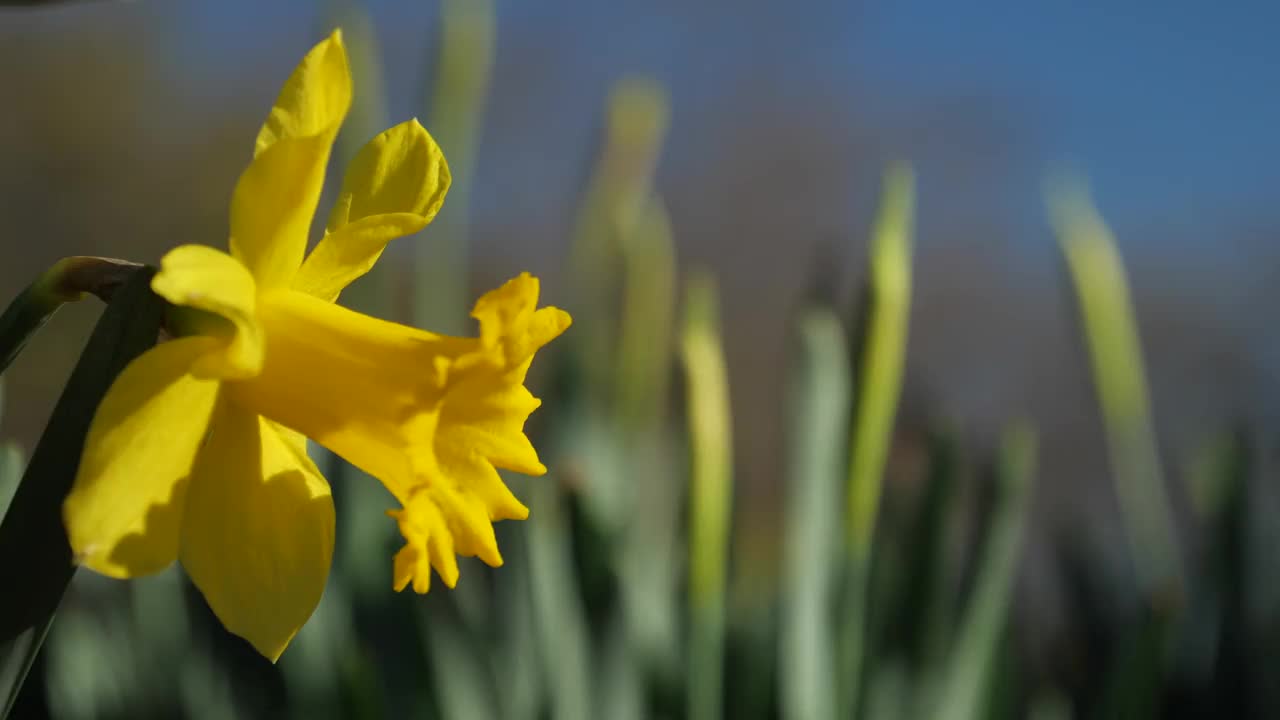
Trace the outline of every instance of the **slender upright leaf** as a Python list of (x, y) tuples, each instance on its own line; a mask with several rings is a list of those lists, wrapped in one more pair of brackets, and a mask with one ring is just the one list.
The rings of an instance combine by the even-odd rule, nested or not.
[(691, 720), (714, 720), (721, 717), (727, 551), (732, 498), (732, 461), (731, 418), (726, 367), (720, 333), (715, 283), (705, 275), (691, 278), (686, 297), (685, 317), (682, 335), (682, 355), (687, 379), (689, 432), (692, 469), (690, 480), (689, 597), (690, 626), (687, 718)]
[(1094, 381), (1105, 424), (1111, 467), (1141, 588), (1147, 596), (1180, 602), (1183, 591), (1183, 572), (1150, 414), (1150, 402), (1138, 329), (1125, 269), (1112, 235), (1082, 187), (1065, 185), (1052, 188), (1048, 199), (1053, 220), (1076, 293), (1092, 368)]
[(7, 715), (47, 631), (62, 596), (75, 570), (62, 521), (62, 503), (74, 480), (82, 447), (97, 406), (118, 374), (133, 359), (155, 344), (163, 317), (164, 303), (150, 291), (151, 268), (135, 270), (103, 313), (50, 418), (0, 528), (0, 576), (6, 579), (5, 591), (0, 594), (0, 696), (4, 703), (0, 717)]
[(846, 543), (847, 565), (840, 624), (838, 717), (853, 717), (859, 708), (867, 617), (867, 590), (872, 544), (886, 461), (895, 420), (905, 357), (911, 293), (911, 243), (914, 208), (914, 178), (909, 168), (896, 164), (887, 171), (880, 209), (870, 246), (870, 273), (861, 337), (856, 338), (859, 353), (855, 360), (855, 399), (847, 490)]
[(432, 224), (425, 232), (428, 237), (414, 245), (413, 322), (442, 333), (461, 334), (467, 330), (467, 315), (470, 292), (468, 285), (468, 245), (471, 185), (474, 181), (476, 148), (489, 88), (497, 21), (493, 0), (443, 0), (440, 5), (441, 28), (434, 89), (427, 117), (430, 130), (448, 159), (452, 180), (448, 199)]
[[(669, 111), (666, 93), (650, 78), (629, 78), (619, 82), (611, 93), (602, 147), (576, 221), (575, 234), (568, 263), (574, 287), (575, 329), (572, 340), (577, 362), (587, 378), (589, 392), (611, 391), (611, 382), (621, 364), (618, 359), (620, 348), (618, 326), (622, 297), (624, 252), (630, 253), (633, 269), (639, 252), (659, 253), (663, 250), (648, 237), (632, 238), (635, 231), (665, 233), (665, 218), (653, 199), (653, 176), (665, 133)], [(644, 262), (662, 261), (657, 254)]]
[(544, 675), (551, 706), (550, 716), (567, 720), (588, 720), (591, 716), (591, 696), (594, 668), (592, 663), (589, 630), (573, 562), (571, 540), (565, 506), (555, 486), (545, 478), (532, 485), (529, 498), (530, 518), (527, 522), (526, 543), (531, 595)]
[(972, 595), (965, 610), (951, 656), (944, 683), (933, 717), (945, 720), (976, 720), (984, 716), (986, 696), (996, 664), (999, 647), (1006, 625), (1018, 563), (1027, 511), (1027, 500), (1035, 467), (1036, 439), (1034, 432), (1026, 425), (1014, 425), (1003, 437), (997, 471), (998, 495), (994, 514), (979, 565)]
[(834, 640), (830, 631), (840, 552), (839, 514), (840, 480), (845, 460), (851, 384), (845, 334), (835, 313), (822, 308), (810, 308), (800, 316), (798, 331), (798, 356), (791, 373), (788, 433), (788, 499), (782, 585), (783, 610), (778, 665), (783, 717), (798, 720), (830, 718), (835, 712)]

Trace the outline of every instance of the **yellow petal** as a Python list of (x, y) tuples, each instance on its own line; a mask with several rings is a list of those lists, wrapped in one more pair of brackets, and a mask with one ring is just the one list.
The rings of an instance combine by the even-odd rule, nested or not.
[(179, 328), (181, 334), (196, 334), (220, 339), (220, 351), (207, 353), (195, 363), (192, 372), (199, 377), (228, 378), (252, 376), (260, 370), (263, 356), (262, 331), (256, 316), (256, 286), (246, 267), (228, 254), (210, 247), (198, 245), (183, 245), (171, 251), (162, 259), (160, 272), (152, 279), (152, 290), (173, 304), (192, 308), (212, 314), (188, 314), (179, 317), (188, 326)]
[(254, 156), (260, 155), (279, 141), (336, 132), (351, 105), (352, 97), (352, 84), (346, 50), (340, 30), (335, 30), (308, 52), (287, 80), (256, 139)]
[(352, 88), (346, 52), (338, 31), (310, 51), (286, 83), (256, 141), (254, 159), (238, 180), (232, 199), (230, 243), (232, 254), (246, 264), (261, 287), (273, 287), (287, 284), (300, 265), (305, 252), (309, 227), (319, 198), (331, 147), (351, 102)]
[(208, 441), (199, 456), (188, 489), (188, 513), (184, 519), (181, 540), (181, 562), (221, 622), (231, 632), (248, 640), (261, 654), (274, 662), (316, 608), (323, 592), (331, 562), (334, 539), (334, 509), (329, 487), (313, 463), (282, 437), (274, 425), (226, 401), (217, 410)]
[(413, 119), (385, 130), (364, 146), (352, 161), (346, 173), (338, 201), (328, 220), (327, 230), (334, 231), (350, 223), (377, 215), (404, 213), (420, 216), (428, 223), (440, 209), (451, 182), (451, 175), (443, 153), (432, 137), (417, 120)]
[(368, 271), (380, 256), (386, 244), (395, 239), (421, 230), (438, 212), (450, 184), (450, 173), (441, 150), (423, 127), (414, 119), (383, 132), (362, 148), (350, 165), (334, 209), (329, 218), (326, 235), (307, 258), (293, 282), (295, 288), (329, 301), (334, 300), (345, 286)]
[(396, 239), (419, 231), (428, 223), (423, 217), (406, 213), (397, 213), (373, 216), (356, 221), (326, 235), (309, 255), (293, 281), (293, 288), (332, 303), (345, 287), (371, 269), (387, 244)]
[(193, 363), (210, 351), (211, 340), (195, 337), (163, 343), (132, 361), (115, 381), (94, 415), (73, 488), (62, 507), (68, 538), (78, 563), (112, 577), (132, 577), (160, 571), (177, 558), (187, 479), (205, 432), (218, 391), (218, 382), (198, 379), (188, 372)]

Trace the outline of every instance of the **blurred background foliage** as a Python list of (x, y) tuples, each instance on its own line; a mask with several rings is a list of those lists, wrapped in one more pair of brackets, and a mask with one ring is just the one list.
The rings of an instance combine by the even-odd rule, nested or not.
[[(457, 590), (418, 597), (389, 590), (395, 530), (381, 486), (316, 447), (339, 508), (334, 571), (320, 608), (276, 667), (222, 630), (179, 569), (127, 584), (79, 572), (15, 711), (15, 717), (98, 718), (181, 717), (705, 718), (1264, 717), (1280, 715), (1280, 685), (1268, 670), (1280, 656), (1280, 501), (1274, 481), (1279, 356), (1267, 309), (1277, 305), (1275, 98), (1257, 96), (1275, 49), (1258, 34), (1271, 10), (1221, 10), (1202, 18), (1177, 2), (1139, 17), (1090, 9), (1003, 9), (999, 34), (980, 17), (866, 3), (506, 4), (477, 0), (410, 3), (334, 1), (326, 3), (73, 3), (43, 10), (0, 9), (0, 217), (4, 218), (0, 295), (7, 299), (63, 254), (102, 254), (152, 262), (178, 242), (225, 243), (227, 202), (264, 109), (299, 56), (334, 25), (345, 29), (358, 92), (330, 176), (377, 130), (415, 114), (442, 144), (456, 179), (442, 214), (419, 238), (404, 239), (343, 299), (361, 310), (443, 331), (469, 332), (466, 311), (477, 294), (525, 268), (543, 277), (545, 300), (571, 310), (576, 326), (536, 362), (531, 384), (545, 402), (528, 427), (552, 473), (507, 479), (533, 515), (497, 528), (507, 566), (495, 571), (466, 560)], [(65, 308), (7, 373), (0, 425), (1, 508), (99, 309), (90, 302)], [(1096, 199), (1072, 176), (1039, 181), (1065, 155), (1090, 175)]]

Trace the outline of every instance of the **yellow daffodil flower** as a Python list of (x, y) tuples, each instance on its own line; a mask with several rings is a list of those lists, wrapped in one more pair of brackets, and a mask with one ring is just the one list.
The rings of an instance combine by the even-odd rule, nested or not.
[(326, 582), (334, 544), (334, 508), (328, 484), (306, 454), (304, 437), (310, 437), (381, 480), (402, 507), (392, 512), (406, 543), (393, 562), (394, 587), (428, 591), (432, 567), (451, 588), (459, 577), (456, 555), (477, 556), (492, 566), (502, 564), (491, 522), (526, 518), (528, 511), (506, 488), (495, 467), (537, 475), (546, 471), (522, 430), (527, 416), (540, 404), (522, 384), (533, 354), (570, 325), (569, 315), (555, 308), (536, 309), (539, 282), (525, 273), (479, 299), (472, 314), (481, 329), (477, 338), (446, 337), (365, 316), (333, 304), (342, 289), (371, 268), (389, 240), (421, 230), (437, 212), (449, 187), (450, 173), (438, 146), (415, 120), (376, 136), (351, 162), (322, 240), (306, 255), (308, 229), (318, 201), (331, 147), (353, 95), (342, 35), (336, 32), (309, 52), (284, 87), (257, 138), (253, 160), (238, 182), (231, 201), (230, 254), (206, 246), (180, 246), (164, 256), (152, 289), (173, 304), (175, 339), (159, 344), (129, 365), (114, 383), (95, 414), (64, 517), (71, 546), (79, 564), (118, 579), (150, 574), (179, 559), (222, 623), (274, 662), (316, 607)]

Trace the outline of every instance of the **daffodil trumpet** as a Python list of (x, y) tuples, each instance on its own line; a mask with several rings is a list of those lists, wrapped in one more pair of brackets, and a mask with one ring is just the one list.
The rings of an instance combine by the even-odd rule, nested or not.
[(283, 88), (256, 140), (253, 159), (238, 181), (231, 202), (229, 252), (198, 245), (179, 246), (164, 256), (151, 288), (175, 307), (168, 324), (173, 336), (137, 358), (117, 378), (95, 413), (73, 488), (62, 509), (69, 540), (78, 564), (108, 576), (126, 578), (154, 573), (179, 560), (222, 623), (274, 662), (316, 608), (326, 583), (334, 545), (334, 508), (329, 486), (305, 450), (309, 437), (380, 480), (400, 506), (389, 511), (406, 542), (391, 564), (391, 584), (427, 592), (433, 569), (450, 588), (459, 580), (458, 556), (477, 556), (492, 567), (502, 564), (492, 522), (527, 517), (528, 511), (503, 483), (498, 468), (536, 475), (546, 472), (522, 427), (539, 402), (523, 385), (535, 352), (566, 329), (571, 318), (558, 308), (538, 308), (539, 282), (525, 273), (479, 299), (472, 314), (479, 324), (478, 337), (449, 337), (369, 317), (334, 304), (343, 289), (373, 266), (390, 240), (422, 230), (439, 210), (450, 184), (449, 169), (439, 148), (418, 121), (404, 122), (376, 136), (351, 161), (322, 236), (308, 254), (308, 230), (319, 199), (332, 144), (352, 101), (351, 79), (341, 33), (335, 32), (308, 53)]

